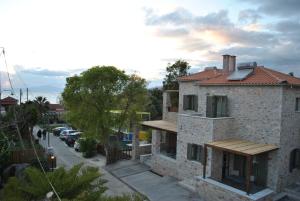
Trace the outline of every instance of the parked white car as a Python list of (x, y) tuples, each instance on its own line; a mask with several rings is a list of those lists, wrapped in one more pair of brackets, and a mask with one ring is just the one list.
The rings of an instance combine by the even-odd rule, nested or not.
[(75, 151), (80, 151), (80, 145), (79, 141), (82, 139), (83, 139), (85, 138), (80, 138), (76, 140), (74, 144), (74, 147)]
[(77, 132), (79, 131), (73, 130), (64, 130), (60, 133), (59, 138), (64, 141), (67, 137), (69, 135), (73, 133)]

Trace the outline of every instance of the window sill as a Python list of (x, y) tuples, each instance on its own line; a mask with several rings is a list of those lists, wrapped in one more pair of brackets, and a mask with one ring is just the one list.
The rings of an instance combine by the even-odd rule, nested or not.
[(199, 161), (187, 159), (187, 161), (196, 165), (204, 165)]
[(160, 157), (160, 158), (168, 160), (172, 162), (176, 163), (176, 158), (173, 158), (165, 155), (161, 153), (157, 155)]

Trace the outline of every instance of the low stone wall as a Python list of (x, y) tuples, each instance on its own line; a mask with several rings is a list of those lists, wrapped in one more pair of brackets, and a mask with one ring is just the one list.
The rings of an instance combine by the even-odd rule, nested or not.
[(177, 169), (176, 160), (171, 158), (170, 157), (159, 154), (155, 154), (157, 155), (152, 155), (151, 162), (151, 169), (155, 172), (161, 175), (163, 175), (172, 176), (177, 178)]
[(273, 200), (271, 198), (274, 194), (273, 190), (267, 189), (266, 189), (257, 193), (248, 195), (243, 191), (234, 188), (213, 180), (208, 178), (206, 179), (201, 178), (203, 177), (196, 177), (196, 189), (199, 194), (203, 200), (208, 201), (269, 201)]

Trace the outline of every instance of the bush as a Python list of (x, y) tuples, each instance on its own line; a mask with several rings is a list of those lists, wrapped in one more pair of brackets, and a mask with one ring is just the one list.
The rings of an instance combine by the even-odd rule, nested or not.
[[(46, 158), (44, 157), (39, 159), (41, 160), (40, 161), (45, 171), (49, 171), (50, 170), (48, 162)], [(36, 157), (35, 159), (33, 159), (30, 163), (31, 166), (37, 168), (37, 169), (41, 169), (40, 165)]]
[(80, 151), (82, 152), (83, 156), (83, 157), (88, 158), (94, 156), (96, 152), (96, 144), (97, 144), (95, 139), (91, 138), (87, 138), (85, 139), (80, 139), (79, 144), (80, 142)]

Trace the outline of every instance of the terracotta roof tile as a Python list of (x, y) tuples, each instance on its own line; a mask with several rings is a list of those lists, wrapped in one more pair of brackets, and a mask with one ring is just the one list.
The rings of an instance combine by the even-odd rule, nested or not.
[(16, 105), (18, 101), (18, 100), (12, 97), (8, 96), (8, 97), (1, 99), (0, 103), (2, 104), (0, 105)]
[(181, 81), (200, 81), (209, 79), (222, 75), (222, 70), (220, 69), (211, 69), (207, 70), (193, 74), (187, 76), (179, 77), (178, 80)]
[(261, 66), (254, 68), (253, 74), (251, 74), (246, 78), (242, 80), (228, 80), (229, 73), (224, 73), (221, 69), (209, 70), (203, 71), (192, 75), (179, 78), (179, 81), (198, 81), (199, 85), (283, 85), (281, 84), (300, 85), (300, 78), (294, 77), (290, 75), (286, 74), (267, 68)]

